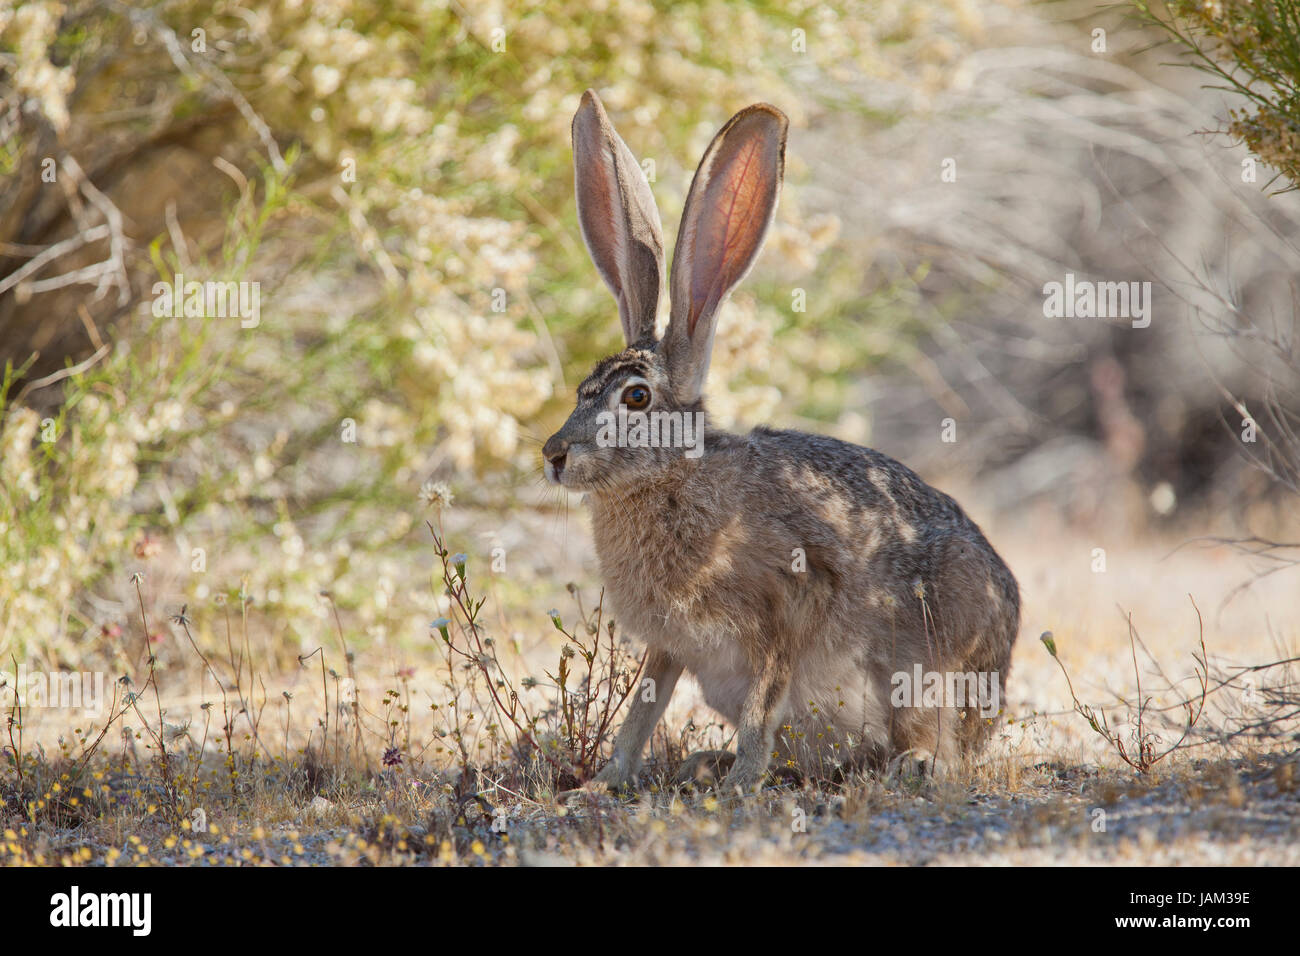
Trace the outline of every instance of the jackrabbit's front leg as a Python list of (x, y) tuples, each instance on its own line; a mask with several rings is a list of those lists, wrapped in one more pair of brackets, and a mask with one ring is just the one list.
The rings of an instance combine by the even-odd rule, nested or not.
[(633, 783), (641, 765), (643, 749), (666, 708), (676, 683), (684, 667), (667, 654), (653, 648), (648, 652), (640, 685), (634, 692), (631, 706), (616, 737), (611, 759), (593, 779), (593, 783), (612, 789), (620, 789)]
[(735, 763), (723, 782), (722, 791), (729, 793), (740, 792), (749, 793), (756, 789), (765, 778), (774, 749), (776, 732), (785, 710), (793, 669), (789, 656), (778, 650), (767, 657), (748, 690), (737, 732), (737, 757)]

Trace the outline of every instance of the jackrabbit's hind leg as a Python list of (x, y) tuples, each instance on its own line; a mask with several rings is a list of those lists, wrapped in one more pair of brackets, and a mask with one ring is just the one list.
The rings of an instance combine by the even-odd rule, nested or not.
[(753, 680), (747, 692), (736, 734), (736, 760), (720, 788), (731, 793), (749, 794), (757, 790), (768, 776), (778, 728), (785, 710), (793, 668), (793, 645), (788, 641), (774, 642), (767, 658)]

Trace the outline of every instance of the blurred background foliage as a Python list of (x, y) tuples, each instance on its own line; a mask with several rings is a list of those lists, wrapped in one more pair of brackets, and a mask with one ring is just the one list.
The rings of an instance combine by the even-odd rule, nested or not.
[(1290, 190), (1300, 186), (1300, 4), (1292, 0), (1173, 0), (1133, 0), (1140, 17), (1164, 31), (1189, 64), (1209, 75), (1221, 88), (1239, 94), (1246, 105), (1228, 110), (1227, 133), (1245, 144), (1281, 177), (1280, 188)]
[[(574, 219), (569, 124), (582, 89), (596, 86), (634, 152), (653, 165), (654, 189), (671, 235), (697, 158), (718, 126), (740, 106), (765, 98), (805, 123), (801, 105), (841, 74), (869, 75), (919, 109), (981, 19), (967, 2), (675, 3), (638, 0), (534, 4), (430, 2), (123, 2), (71, 0), (0, 6), (0, 277), (0, 338), (6, 363), (0, 515), (0, 629), (10, 648), (31, 643), (58, 658), (126, 617), (125, 568), (149, 561), (181, 595), (200, 602), (239, 581), (287, 634), (324, 613), (315, 591), (327, 585), (373, 634), (385, 634), (403, 570), (399, 541), (420, 542), (419, 487), (430, 478), (450, 481), (459, 503), (505, 509), (537, 469), (536, 448), (592, 360), (620, 346), (612, 303), (583, 251)], [(779, 222), (760, 269), (729, 309), (713, 367), (714, 415), (722, 422), (814, 418), (835, 425), (849, 378), (906, 343), (910, 273), (866, 277), (848, 256), (830, 254), (838, 219), (800, 209), (801, 157), (793, 155)], [(152, 286), (180, 274), (187, 280), (258, 281), (262, 295), (260, 325), (242, 329), (238, 318), (154, 316)], [(864, 335), (852, 315), (874, 310), (876, 334)], [(793, 288), (811, 289), (805, 311), (794, 309)], [(846, 426), (860, 439), (866, 432), (860, 415)]]
[[(1241, 175), (1242, 152), (1190, 136), (1250, 100), (1205, 91), (1145, 53), (1162, 34), (1123, 8), (1073, 0), (1027, 8), (1014, 0), (848, 0), (834, 3), (468, 2), (0, 0), (0, 443), (0, 654), (32, 652), (72, 665), (134, 623), (130, 570), (146, 569), (157, 623), (184, 605), (252, 597), (259, 627), (287, 665), (320, 642), (329, 588), (351, 631), (371, 642), (423, 639), (447, 599), (429, 584), (428, 500), (453, 495), (464, 548), (508, 544), (512, 573), (491, 579), (502, 604), (539, 609), (554, 605), (566, 505), (538, 483), (538, 444), (562, 418), (591, 360), (620, 346), (614, 306), (583, 249), (574, 217), (569, 124), (582, 90), (595, 86), (633, 152), (647, 164), (670, 237), (700, 152), (736, 109), (766, 99), (792, 116), (786, 190), (767, 252), (722, 316), (709, 393), (719, 423), (800, 425), (880, 447), (932, 477), (982, 478), (990, 513), (1035, 521), (1040, 505), (1083, 527), (1173, 525), (1200, 509), (1196, 533), (1250, 522), (1273, 484), (1300, 484), (1295, 349), (1288, 346), (1300, 208)], [(1217, 41), (1217, 62), (1285, 79), (1295, 36), (1262, 30), (1251, 11), (1294, 9), (1282, 2), (1175, 7), (1177, 29)], [(1115, 321), (1044, 322), (1042, 286), (1065, 277), (1153, 282), (1159, 307), (1150, 330)], [(257, 281), (261, 322), (154, 314), (154, 282)], [(1233, 130), (1275, 170), (1294, 177), (1295, 87), (1279, 79)], [(1264, 425), (1263, 470), (1249, 468), (1239, 433), (1247, 413)], [(958, 423), (957, 443), (939, 441), (942, 421)], [(210, 638), (219, 613), (195, 619)]]

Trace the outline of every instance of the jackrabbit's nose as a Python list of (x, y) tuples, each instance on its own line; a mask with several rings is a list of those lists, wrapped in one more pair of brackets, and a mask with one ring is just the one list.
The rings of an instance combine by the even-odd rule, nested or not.
[(544, 458), (552, 466), (557, 481), (565, 465), (567, 453), (568, 441), (561, 439), (557, 436), (552, 436), (545, 444), (542, 451)]
[(569, 442), (557, 435), (552, 435), (543, 446), (542, 453), (545, 459), (553, 462), (557, 459), (563, 459), (566, 455)]

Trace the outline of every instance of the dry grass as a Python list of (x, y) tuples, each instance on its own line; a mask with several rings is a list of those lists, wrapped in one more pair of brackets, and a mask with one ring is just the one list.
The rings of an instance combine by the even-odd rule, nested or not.
[[(1105, 573), (1092, 571), (1094, 539), (1069, 529), (1006, 525), (991, 532), (1021, 576), (1027, 610), (1009, 684), (1006, 722), (982, 761), (934, 778), (900, 764), (885, 776), (855, 776), (842, 786), (777, 784), (746, 802), (666, 785), (687, 751), (726, 743), (727, 736), (687, 682), (654, 739), (641, 793), (627, 800), (587, 795), (560, 807), (553, 798), (597, 767), (626, 674), (635, 669), (595, 607), (538, 613), (512, 631), (493, 605), (490, 556), (449, 552), (483, 516), (453, 511), (447, 515), (445, 585), (469, 582), (458, 602), (474, 607), (479, 645), (454, 646), (472, 633), (455, 613), (420, 644), (348, 651), (346, 613), (298, 660), (262, 660), (257, 653), (267, 627), (250, 604), (189, 610), (169, 622), (171, 636), (154, 648), (152, 678), (129, 697), (121, 686), (110, 717), (78, 724), (58, 708), (10, 710), (22, 731), (10, 747), (23, 755), (4, 775), (0, 851), (6, 863), (398, 864), (531, 863), (1040, 863), (1297, 863), (1300, 765), (1293, 750), (1294, 719), (1263, 737), (1229, 733), (1264, 708), (1269, 687), (1285, 682), (1282, 670), (1257, 673), (1255, 683), (1220, 684), (1236, 667), (1297, 656), (1294, 622), (1276, 630), (1293, 600), (1284, 582), (1264, 578), (1249, 596), (1219, 604), (1249, 572), (1227, 547), (1172, 549), (1173, 542), (1109, 540)], [(1118, 738), (1136, 730), (1135, 648), (1149, 733), (1173, 753), (1138, 774), (1076, 714), (1058, 665), (1034, 636), (1049, 628), (1078, 697), (1104, 713)], [(563, 532), (540, 536), (529, 554), (511, 555), (513, 577), (573, 570), (575, 603), (588, 590), (590, 561), (576, 511)], [(1189, 592), (1205, 607), (1205, 643), (1214, 686), (1195, 731), (1181, 742), (1176, 701), (1194, 689), (1198, 632)], [(520, 532), (554, 527), (557, 514), (520, 512)], [(149, 630), (143, 622), (121, 638), (129, 658)]]

